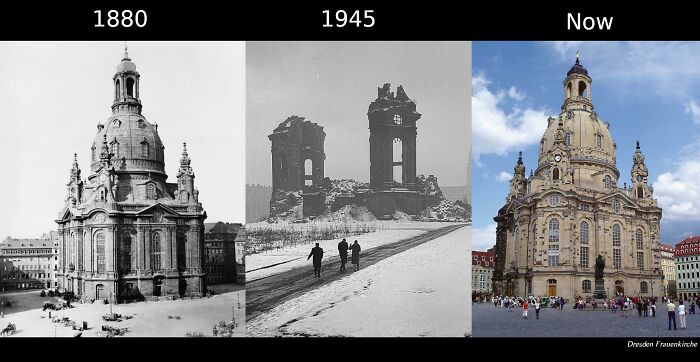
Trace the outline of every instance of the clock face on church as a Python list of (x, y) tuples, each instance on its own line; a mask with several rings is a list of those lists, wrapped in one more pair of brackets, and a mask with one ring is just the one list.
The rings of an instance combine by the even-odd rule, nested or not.
[(561, 160), (561, 155), (557, 155), (559, 154), (555, 155), (554, 159), (557, 163), (558, 162)]

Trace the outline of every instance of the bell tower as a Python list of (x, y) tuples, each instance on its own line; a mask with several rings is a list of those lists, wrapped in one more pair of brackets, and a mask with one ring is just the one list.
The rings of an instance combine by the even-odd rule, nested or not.
[(128, 54), (128, 49), (125, 44), (124, 54), (123, 58), (117, 68), (117, 71), (113, 77), (114, 89), (114, 101), (112, 107), (113, 114), (124, 113), (130, 113), (141, 114), (142, 106), (139, 97), (139, 80), (140, 76), (136, 69), (136, 65), (131, 60)]
[(648, 184), (648, 170), (645, 164), (645, 158), (641, 151), (639, 141), (637, 141), (635, 153), (633, 157), (633, 166), (631, 172), (633, 197), (639, 199), (651, 198), (652, 194), (651, 190)]
[(590, 94), (591, 90), (592, 79), (589, 77), (587, 69), (580, 65), (579, 52), (577, 52), (575, 64), (572, 67), (567, 73), (567, 76), (563, 82), (564, 88), (564, 102), (562, 106), (562, 111), (567, 111), (576, 109), (593, 110), (593, 107)]

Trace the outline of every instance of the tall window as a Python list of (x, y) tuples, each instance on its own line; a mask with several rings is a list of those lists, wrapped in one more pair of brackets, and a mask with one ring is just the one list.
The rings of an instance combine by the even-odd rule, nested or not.
[(598, 149), (602, 149), (602, 142), (603, 136), (599, 134), (596, 134), (596, 146)]
[(549, 226), (548, 241), (551, 243), (558, 243), (559, 241), (559, 220), (554, 218), (549, 221)]
[(620, 269), (621, 267), (621, 249), (613, 249), (613, 267), (617, 269)]
[(128, 78), (126, 83), (127, 89), (127, 95), (131, 97), (134, 97), (135, 95), (134, 87), (135, 83), (133, 78)]
[(520, 245), (520, 235), (519, 228), (516, 228), (515, 233), (515, 246), (514, 255), (515, 267), (519, 266)]
[(588, 267), (589, 265), (589, 248), (587, 247), (581, 247), (580, 250), (580, 266), (583, 267)]
[(552, 180), (559, 180), (560, 177), (559, 172), (559, 168), (554, 167), (552, 171)]
[(156, 188), (154, 184), (152, 183), (150, 183), (146, 185), (146, 197), (149, 199), (156, 199)]
[(96, 243), (97, 265), (97, 273), (105, 273), (106, 269), (105, 245), (105, 234), (101, 232), (96, 235)]
[(401, 115), (397, 114), (394, 114), (393, 119), (394, 123), (398, 125), (401, 125), (402, 123), (402, 119)]
[(640, 251), (638, 252), (637, 253), (637, 267), (640, 269), (644, 269), (644, 252)]
[(581, 244), (588, 244), (589, 242), (589, 226), (587, 222), (583, 221), (581, 224), (580, 228), (581, 238), (580, 237)]
[(141, 156), (145, 158), (149, 157), (149, 147), (148, 143), (144, 141), (145, 142), (141, 142)]
[(582, 283), (582, 289), (583, 293), (590, 293), (592, 288), (591, 287), (591, 281), (589, 280), (583, 280)]
[(549, 245), (548, 256), (549, 267), (550, 266), (558, 266), (559, 264), (559, 245), (555, 244), (551, 244), (553, 245)]
[(643, 189), (640, 185), (637, 189), (637, 198), (644, 198), (644, 194)]
[(613, 188), (612, 183), (612, 179), (610, 175), (606, 175), (604, 178), (604, 185), (605, 189), (611, 189)]
[(648, 285), (646, 281), (642, 281), (640, 284), (640, 292), (643, 293), (648, 293)]
[(113, 141), (111, 145), (112, 147), (111, 151), (112, 155), (116, 158), (118, 158), (119, 152), (119, 143), (115, 141)]
[(612, 229), (612, 238), (613, 246), (620, 246), (621, 244), (621, 230), (619, 224), (613, 224)]
[(156, 231), (152, 236), (151, 252), (153, 257), (153, 261), (152, 270), (158, 271), (162, 269), (162, 252), (160, 234)]
[(641, 229), (637, 229), (635, 234), (636, 248), (637, 249), (643, 249), (644, 245), (643, 244), (644, 240), (643, 236), (643, 232)]
[(572, 134), (571, 132), (567, 132), (565, 136), (566, 145), (571, 146), (572, 140)]
[(483, 290), (486, 289), (486, 276), (485, 274), (481, 274), (480, 276), (479, 274), (479, 289)]

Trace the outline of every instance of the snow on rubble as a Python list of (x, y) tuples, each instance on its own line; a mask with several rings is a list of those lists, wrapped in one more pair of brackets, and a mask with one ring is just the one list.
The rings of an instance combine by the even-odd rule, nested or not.
[(254, 336), (464, 336), (471, 331), (471, 305), (467, 303), (470, 280), (470, 270), (468, 253), (472, 228), (466, 226), (456, 231), (388, 258), (359, 271), (286, 302), (247, 322), (247, 332)]

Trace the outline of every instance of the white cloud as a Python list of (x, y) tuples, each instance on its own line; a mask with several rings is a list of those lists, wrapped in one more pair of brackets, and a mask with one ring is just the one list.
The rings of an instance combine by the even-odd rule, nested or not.
[(508, 91), (508, 96), (516, 100), (521, 101), (525, 99), (525, 93), (519, 92), (518, 91), (515, 86), (511, 86)]
[(492, 223), (480, 228), (472, 228), (472, 250), (479, 251), (484, 251), (495, 246), (496, 238), (496, 223)]
[(512, 177), (513, 176), (509, 173), (504, 171), (501, 171), (500, 173), (494, 176), (494, 178), (496, 181), (503, 182), (508, 182)]
[(654, 192), (659, 204), (663, 209), (663, 217), (669, 221), (677, 221), (700, 220), (700, 181), (700, 160), (685, 160), (679, 162), (676, 169), (670, 172), (666, 172), (659, 175), (653, 184)]
[(692, 115), (693, 121), (696, 124), (700, 124), (700, 107), (695, 101), (691, 100), (685, 103), (685, 112)]
[(473, 148), (475, 161), (479, 165), (479, 157), (483, 154), (492, 154), (503, 155), (512, 150), (525, 148), (526, 146), (538, 143), (546, 128), (547, 112), (541, 109), (524, 108), (516, 107), (509, 111), (503, 109), (502, 102), (506, 94), (512, 90), (513, 94), (524, 97), (524, 94), (520, 93), (512, 86), (508, 91), (501, 90), (493, 91), (488, 88), (490, 82), (482, 73), (473, 77), (472, 116)]
[(635, 96), (652, 94), (670, 100), (683, 99), (690, 99), (696, 91), (700, 78), (700, 69), (697, 65), (697, 61), (700, 57), (700, 43), (694, 42), (549, 42), (545, 44), (559, 57), (562, 63), (569, 65), (574, 64), (576, 51), (580, 50), (580, 63), (587, 68), (595, 83), (595, 79), (604, 79), (611, 84), (615, 83), (620, 92), (624, 92)]

